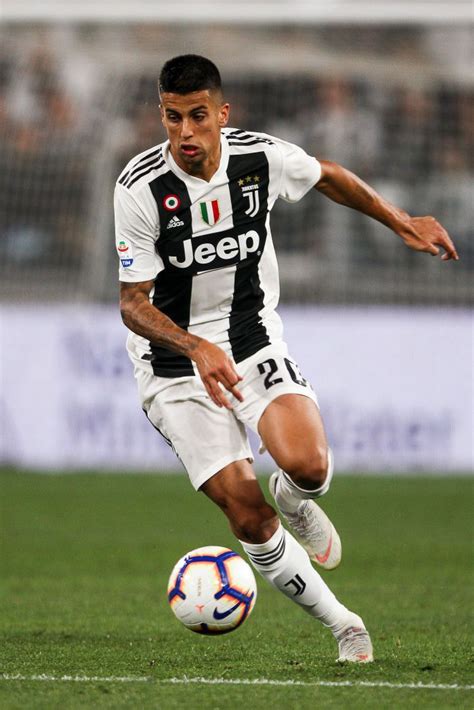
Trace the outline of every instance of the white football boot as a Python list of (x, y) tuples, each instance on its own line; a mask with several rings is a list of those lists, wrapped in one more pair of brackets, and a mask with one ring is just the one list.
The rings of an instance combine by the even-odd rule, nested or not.
[(336, 568), (341, 563), (342, 551), (341, 540), (335, 528), (325, 513), (312, 499), (302, 500), (295, 512), (287, 512), (284, 503), (278, 495), (277, 484), (281, 472), (279, 470), (272, 474), (269, 483), (269, 488), (278, 508), (301, 543), (308, 553), (311, 559), (323, 568), (329, 570)]
[(339, 658), (336, 660), (340, 663), (348, 662), (355, 663), (368, 663), (373, 661), (373, 650), (371, 640), (368, 632), (365, 628), (361, 619), (357, 617), (360, 623), (355, 626), (350, 626), (343, 631), (336, 638), (339, 648)]

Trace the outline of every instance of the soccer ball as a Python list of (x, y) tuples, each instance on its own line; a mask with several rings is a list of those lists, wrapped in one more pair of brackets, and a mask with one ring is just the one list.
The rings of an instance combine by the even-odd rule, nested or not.
[(168, 585), (168, 601), (175, 615), (188, 629), (201, 634), (223, 634), (232, 631), (241, 625), (250, 614), (255, 604), (257, 592), (255, 577), (249, 565), (235, 552), (227, 548), (216, 546), (207, 546), (190, 551), (177, 562), (171, 574)]

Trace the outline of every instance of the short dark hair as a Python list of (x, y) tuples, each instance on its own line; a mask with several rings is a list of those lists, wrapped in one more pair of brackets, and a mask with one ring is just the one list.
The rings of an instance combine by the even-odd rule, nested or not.
[(220, 74), (218, 69), (214, 63), (208, 59), (198, 55), (188, 54), (175, 57), (167, 61), (164, 65), (160, 73), (158, 84), (159, 93), (166, 92), (184, 94), (204, 90), (217, 90), (221, 91), (222, 87)]

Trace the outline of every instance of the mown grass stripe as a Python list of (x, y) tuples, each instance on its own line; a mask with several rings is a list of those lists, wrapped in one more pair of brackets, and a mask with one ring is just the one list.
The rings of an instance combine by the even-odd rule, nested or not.
[(27, 681), (62, 682), (104, 682), (115, 683), (151, 682), (156, 679), (149, 677), (125, 676), (73, 676), (69, 675), (57, 676), (45, 674), (30, 675), (14, 674), (6, 674), (0, 674), (0, 680), (13, 681)]
[(425, 690), (474, 690), (474, 685), (422, 683), (396, 683), (388, 681), (329, 681), (321, 680), (309, 681), (269, 679), (265, 678), (247, 679), (207, 678), (202, 677), (158, 679), (151, 677), (125, 676), (73, 676), (69, 675), (59, 676), (44, 674), (35, 675), (7, 674), (0, 674), (0, 680), (11, 681), (79, 682), (133, 683), (137, 682), (184, 685), (189, 684), (218, 685), (250, 685), (312, 687), (356, 687), (402, 689)]

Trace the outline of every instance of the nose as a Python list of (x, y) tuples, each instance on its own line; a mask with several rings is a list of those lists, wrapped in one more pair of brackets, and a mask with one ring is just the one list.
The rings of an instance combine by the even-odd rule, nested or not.
[(185, 140), (191, 138), (193, 134), (192, 125), (190, 120), (186, 118), (184, 118), (182, 124), (181, 135), (183, 140)]

